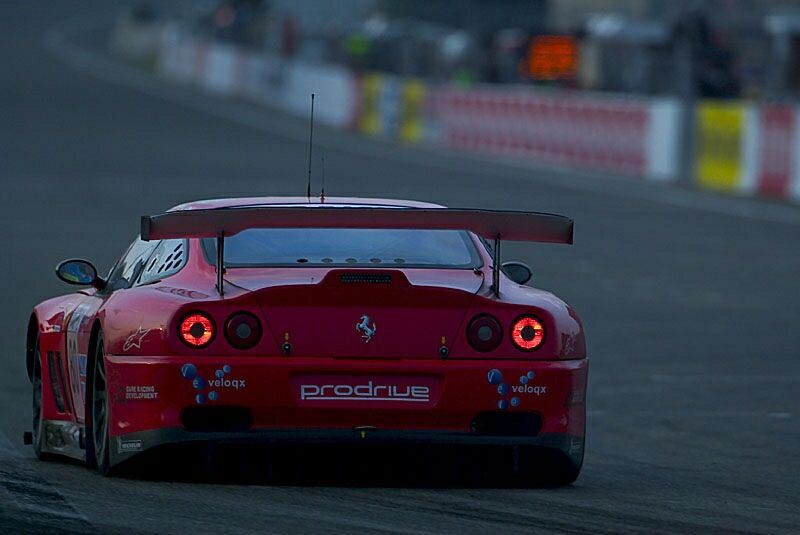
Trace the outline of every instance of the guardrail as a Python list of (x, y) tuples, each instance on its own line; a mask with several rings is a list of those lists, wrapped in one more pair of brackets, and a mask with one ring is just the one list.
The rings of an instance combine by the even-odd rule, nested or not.
[[(165, 23), (156, 31), (149, 25), (138, 34), (128, 23), (115, 33), (114, 49), (124, 49), (125, 38), (132, 43), (126, 57), (133, 60), (135, 50), (155, 51), (155, 69), (162, 77), (196, 85), (216, 94), (247, 98), (306, 117), (309, 112), (309, 94), (317, 94), (316, 120), (366, 135), (394, 139), (401, 143), (438, 145), (463, 151), (501, 155), (551, 165), (639, 177), (647, 180), (676, 181), (679, 173), (682, 106), (678, 99), (533, 90), (529, 87), (483, 85), (465, 88), (378, 73), (358, 75), (343, 66), (286, 59), (195, 36), (176, 23)], [(746, 195), (762, 195), (788, 200), (800, 201), (800, 137), (798, 133), (798, 109), (790, 106), (764, 105), (731, 101), (704, 101), (697, 104), (693, 183), (699, 188)], [(152, 47), (144, 45), (145, 40), (157, 40)]]

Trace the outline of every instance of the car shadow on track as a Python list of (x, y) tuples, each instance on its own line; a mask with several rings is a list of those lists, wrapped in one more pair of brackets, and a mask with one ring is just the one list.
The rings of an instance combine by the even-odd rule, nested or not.
[(163, 447), (149, 451), (121, 466), (116, 475), (135, 479), (207, 483), (302, 486), (367, 487), (472, 488), (554, 487), (552, 472), (562, 468), (563, 459), (545, 450), (528, 451), (526, 467), (521, 470), (519, 452), (509, 447), (455, 447), (438, 445), (278, 445), (245, 446), (222, 444), (195, 444)]

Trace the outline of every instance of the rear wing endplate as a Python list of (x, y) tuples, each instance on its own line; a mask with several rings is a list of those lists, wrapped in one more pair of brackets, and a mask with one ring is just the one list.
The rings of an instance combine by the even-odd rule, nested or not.
[(484, 210), (477, 209), (315, 206), (260, 206), (256, 207), (225, 208), (175, 211), (141, 218), (141, 239), (146, 240), (185, 238), (214, 238), (218, 239), (217, 280), (218, 291), (222, 294), (222, 285), (224, 238), (251, 228), (321, 228), (465, 230), (494, 242), (493, 286), (495, 293), (499, 293), (499, 256), (500, 240), (573, 244), (573, 222), (570, 218), (553, 214), (532, 212)]

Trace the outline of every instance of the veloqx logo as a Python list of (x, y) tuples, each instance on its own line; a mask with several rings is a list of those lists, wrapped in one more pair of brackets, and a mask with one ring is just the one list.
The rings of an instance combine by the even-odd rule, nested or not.
[(498, 402), (498, 408), (502, 410), (512, 407), (518, 407), (521, 403), (521, 398), (516, 395), (512, 396), (510, 400), (507, 399), (509, 394), (533, 394), (537, 396), (547, 394), (547, 386), (543, 385), (539, 386), (535, 386), (529, 383), (533, 382), (536, 376), (535, 372), (529, 370), (526, 374), (519, 376), (518, 385), (510, 385), (503, 381), (503, 373), (498, 369), (491, 369), (487, 375), (487, 382), (491, 385), (496, 385), (498, 395), (502, 397)]
[[(216, 370), (213, 378), (207, 380), (198, 374), (197, 368), (194, 364), (186, 363), (181, 367), (181, 374), (183, 378), (192, 381), (193, 388), (198, 391), (195, 397), (196, 404), (202, 404), (207, 401), (216, 401), (219, 397), (219, 393), (214, 389), (218, 388), (223, 389), (244, 389), (246, 386), (246, 379), (232, 379), (225, 377), (232, 372), (232, 367), (227, 364)], [(211, 389), (206, 394), (205, 389)]]
[(396, 385), (376, 384), (371, 380), (365, 383), (353, 385), (347, 384), (300, 384), (300, 400), (327, 401), (386, 401), (409, 402), (430, 402), (430, 387), (422, 385), (410, 385), (400, 386)]

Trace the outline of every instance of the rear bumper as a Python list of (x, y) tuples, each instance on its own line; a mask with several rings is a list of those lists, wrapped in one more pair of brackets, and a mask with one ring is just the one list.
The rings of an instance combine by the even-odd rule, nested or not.
[(370, 430), (363, 433), (359, 430), (308, 429), (304, 430), (286, 429), (258, 430), (242, 432), (200, 432), (188, 431), (182, 428), (172, 428), (145, 431), (112, 437), (110, 456), (111, 465), (118, 465), (145, 451), (168, 445), (185, 445), (201, 443), (216, 445), (233, 445), (238, 446), (259, 445), (360, 445), (364, 446), (402, 444), (441, 446), (491, 446), (495, 447), (530, 446), (561, 452), (577, 469), (581, 467), (584, 451), (584, 438), (563, 434), (549, 433), (532, 436), (486, 436), (473, 433), (455, 433), (407, 430)]
[(499, 360), (380, 360), (274, 357), (265, 358), (239, 357), (210, 358), (106, 356), (106, 371), (109, 384), (111, 419), (111, 462), (115, 465), (151, 448), (167, 444), (197, 442), (252, 443), (413, 443), (483, 445), (528, 445), (560, 450), (579, 467), (583, 454), (587, 360), (539, 361)]

